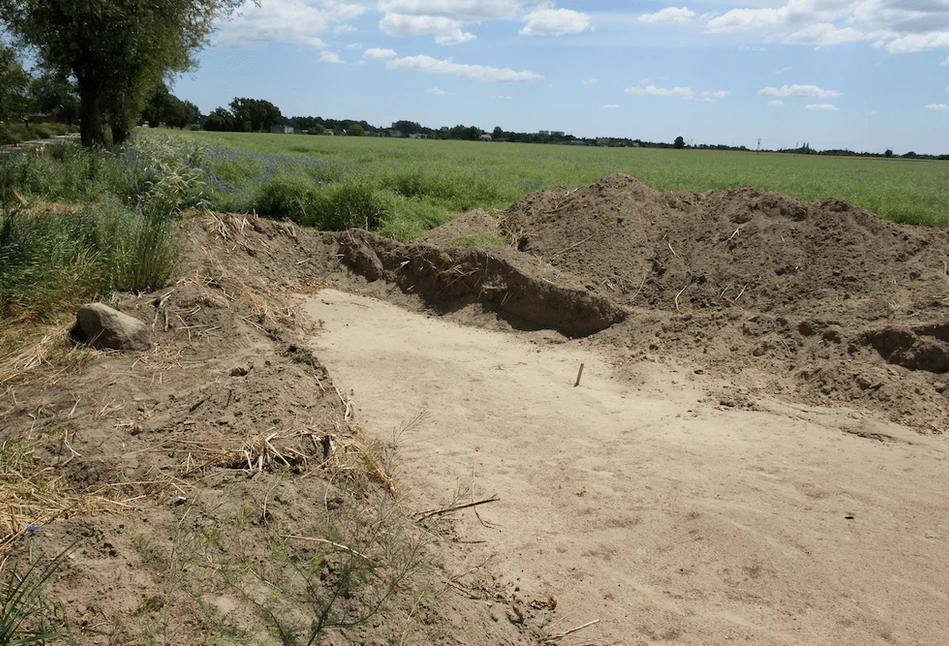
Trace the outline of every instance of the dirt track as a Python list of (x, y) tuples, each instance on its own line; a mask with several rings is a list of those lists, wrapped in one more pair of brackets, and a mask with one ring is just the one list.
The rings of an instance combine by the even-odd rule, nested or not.
[[(303, 310), (323, 325), (312, 345), (342, 389), (353, 389), (359, 418), (370, 433), (385, 437), (422, 409), (427, 421), (402, 439), (401, 481), (410, 485), (413, 508), (438, 508), (467, 487), (465, 500), (498, 494), (501, 501), (481, 507), (482, 525), (470, 510), (461, 517), (451, 560), (458, 571), (477, 568), (461, 582), (476, 589), (480, 580), (497, 580), (524, 602), (558, 599), (549, 634), (600, 619), (567, 643), (788, 644), (933, 644), (949, 642), (949, 627), (943, 620), (949, 586), (949, 488), (946, 483), (947, 450), (940, 438), (925, 437), (868, 413), (792, 406), (763, 398), (756, 412), (722, 410), (706, 391), (730, 387), (668, 366), (638, 363), (635, 387), (589, 344), (550, 345), (544, 333), (512, 335), (470, 328), (404, 310), (380, 301), (327, 290), (308, 298)], [(580, 361), (586, 365), (580, 387), (572, 387)]]

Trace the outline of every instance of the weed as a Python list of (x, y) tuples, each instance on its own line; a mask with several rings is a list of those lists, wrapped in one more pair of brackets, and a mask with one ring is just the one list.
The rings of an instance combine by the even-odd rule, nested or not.
[(70, 545), (49, 562), (44, 565), (38, 560), (32, 562), (26, 572), (21, 577), (15, 569), (10, 572), (0, 589), (0, 601), (2, 605), (0, 612), (0, 643), (4, 646), (39, 643), (65, 635), (69, 629), (62, 604), (51, 599), (45, 594), (46, 586), (74, 545)]
[(510, 241), (503, 237), (495, 234), (482, 234), (484, 233), (458, 237), (453, 239), (450, 246), (455, 247), (461, 247), (465, 248), (484, 245), (500, 246), (505, 247), (510, 246)]

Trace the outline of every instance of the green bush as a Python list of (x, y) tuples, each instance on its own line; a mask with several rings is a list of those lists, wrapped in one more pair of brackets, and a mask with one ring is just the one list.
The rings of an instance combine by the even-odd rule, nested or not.
[(289, 220), (302, 225), (330, 231), (337, 231), (357, 227), (376, 229), (391, 210), (391, 196), (359, 181), (324, 184), (315, 183), (305, 176), (286, 175), (267, 181), (260, 186), (253, 205), (256, 212), (265, 217)]

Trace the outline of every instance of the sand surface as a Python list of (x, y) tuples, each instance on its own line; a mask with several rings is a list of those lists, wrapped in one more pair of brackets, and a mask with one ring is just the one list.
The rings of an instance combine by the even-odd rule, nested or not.
[[(512, 334), (462, 326), (444, 319), (408, 312), (383, 301), (326, 289), (306, 298), (301, 310), (322, 325), (311, 345), (343, 391), (352, 392), (358, 420), (370, 434), (385, 438), (421, 410), (424, 422), (400, 437), (399, 477), (411, 507), (421, 511), (498, 494), (500, 501), (458, 513), (450, 556), (462, 587), (490, 577), (524, 601), (558, 600), (547, 630), (554, 635), (595, 620), (600, 622), (562, 639), (567, 644), (949, 644), (949, 553), (949, 489), (947, 451), (942, 438), (921, 435), (871, 412), (798, 406), (759, 398), (757, 411), (724, 410), (705, 394), (732, 386), (665, 365), (643, 362), (618, 372), (604, 348), (580, 341), (553, 345), (537, 333)], [(573, 385), (581, 361), (585, 367), (579, 388)]]

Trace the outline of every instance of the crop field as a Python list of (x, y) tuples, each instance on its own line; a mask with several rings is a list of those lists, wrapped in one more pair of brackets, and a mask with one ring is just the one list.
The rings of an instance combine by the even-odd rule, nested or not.
[[(206, 148), (205, 164), (213, 179), (208, 187), (213, 207), (223, 210), (246, 211), (256, 207), (257, 212), (326, 228), (337, 228), (345, 224), (369, 226), (398, 239), (410, 239), (453, 214), (475, 208), (505, 208), (531, 192), (563, 185), (573, 189), (614, 173), (625, 173), (660, 191), (727, 189), (747, 185), (810, 200), (838, 199), (856, 204), (893, 221), (943, 227), (949, 222), (949, 163), (938, 161), (761, 154), (725, 151), (578, 147), (550, 145), (314, 136), (193, 132), (164, 134)], [(331, 201), (353, 216), (340, 221), (324, 216)]]

